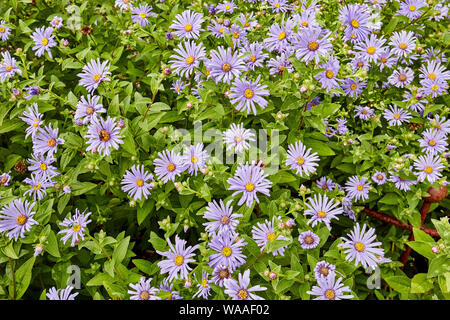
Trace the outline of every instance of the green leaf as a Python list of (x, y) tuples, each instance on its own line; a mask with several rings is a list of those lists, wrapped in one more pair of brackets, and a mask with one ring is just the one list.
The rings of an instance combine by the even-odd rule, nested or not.
[(72, 184), (72, 195), (74, 196), (78, 196), (87, 193), (97, 187), (97, 184), (89, 182), (76, 182)]
[(9, 242), (9, 244), (1, 249), (2, 253), (6, 255), (8, 257), (14, 259), (19, 259), (19, 258), (16, 253), (13, 246), (13, 242)]
[(430, 278), (438, 276), (447, 272), (450, 270), (450, 257), (446, 255), (445, 255), (434, 258), (430, 263), (428, 273), (428, 278)]
[(86, 286), (99, 286), (103, 285), (104, 282), (108, 282), (111, 283), (115, 280), (111, 276), (105, 273), (98, 273), (91, 279), (87, 282)]
[(151, 231), (150, 236), (149, 242), (153, 245), (154, 249), (158, 250), (159, 251), (166, 251), (167, 243), (167, 242), (159, 237), (158, 236), (155, 232)]
[(120, 264), (123, 260), (125, 257), (127, 252), (130, 239), (130, 236), (127, 236), (127, 237), (123, 239), (117, 243), (115, 248), (113, 254), (112, 258), (115, 260), (116, 264)]
[[(35, 258), (34, 256), (29, 259), (17, 269), (15, 274), (16, 282), (16, 290), (17, 294), (16, 299), (20, 299), (24, 294), (28, 288), (29, 285), (31, 280), (32, 275), (32, 271), (36, 257)], [(13, 286), (10, 286), (10, 294), (11, 292), (11, 287)]]
[(335, 155), (335, 152), (322, 141), (320, 141), (313, 139), (307, 139), (303, 142), (307, 147), (311, 148), (313, 152), (318, 152), (316, 153), (320, 156), (330, 156)]
[(158, 265), (157, 267), (157, 262), (153, 263), (152, 263), (149, 261), (142, 259), (135, 259), (131, 261), (133, 262), (133, 264), (141, 271), (145, 273), (150, 276), (156, 273), (159, 269)]
[(403, 274), (402, 276), (388, 276), (384, 277), (384, 279), (391, 288), (399, 292), (404, 294), (408, 294), (410, 290), (410, 287), (411, 281), (407, 276)]
[(407, 242), (407, 243), (412, 249), (420, 254), (425, 257), (429, 259), (433, 259), (436, 255), (432, 252), (432, 249), (433, 245), (427, 242), (419, 241), (409, 241), (411, 242)]
[(61, 256), (58, 247), (58, 241), (54, 232), (55, 231), (50, 230), (49, 234), (47, 236), (47, 243), (45, 247), (45, 250), (51, 255), (55, 257), (60, 258)]
[(399, 203), (400, 197), (396, 193), (390, 192), (383, 196), (384, 197), (380, 199), (379, 202), (382, 203), (393, 205), (397, 205)]
[(410, 293), (425, 293), (433, 289), (433, 281), (429, 279), (427, 279), (427, 274), (423, 273), (420, 273), (415, 275), (411, 281), (411, 288)]
[(139, 225), (141, 225), (141, 224), (149, 214), (153, 211), (155, 202), (154, 200), (146, 200), (142, 208), (138, 208), (137, 211), (137, 220)]

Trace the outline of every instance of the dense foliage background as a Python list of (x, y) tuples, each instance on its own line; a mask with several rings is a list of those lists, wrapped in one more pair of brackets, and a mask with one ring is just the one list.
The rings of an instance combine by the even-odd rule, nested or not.
[[(413, 165), (419, 156), (426, 154), (420, 142), (426, 130), (436, 128), (435, 116), (439, 115), (447, 131), (450, 99), (445, 91), (416, 98), (420, 87), (420, 68), (430, 61), (437, 61), (446, 69), (450, 35), (448, 31), (448, 10), (441, 1), (423, 2), (419, 17), (412, 19), (398, 13), (400, 1), (326, 1), (308, 2), (278, 1), (292, 6), (290, 11), (276, 13), (273, 1), (235, 1), (234, 13), (212, 12), (206, 5), (218, 5), (218, 1), (133, 1), (133, 5), (148, 3), (157, 16), (148, 17), (149, 25), (142, 26), (132, 20), (130, 10), (123, 10), (112, 1), (88, 1), (0, 0), (0, 20), (11, 31), (8, 39), (0, 42), (1, 53), (9, 52), (21, 72), (5, 78), (0, 87), (0, 173), (10, 174), (10, 183), (0, 186), (0, 205), (3, 209), (16, 198), (33, 202), (36, 224), (20, 238), (12, 240), (3, 229), (0, 240), (0, 297), (4, 299), (45, 299), (50, 288), (64, 289), (79, 267), (80, 285), (76, 299), (130, 299), (130, 284), (137, 284), (142, 277), (152, 278), (151, 285), (157, 289), (167, 277), (157, 264), (165, 258), (155, 251), (169, 251), (167, 237), (174, 243), (176, 234), (190, 246), (198, 245), (189, 274), (192, 285), (181, 279), (171, 280), (172, 289), (185, 299), (192, 299), (202, 281), (203, 271), (210, 275), (209, 256), (215, 252), (209, 245), (211, 239), (204, 227), (206, 206), (213, 200), (233, 201), (233, 212), (242, 214), (236, 232), (247, 244), (241, 249), (246, 261), (233, 272), (233, 279), (250, 269), (251, 286), (259, 285), (268, 289), (255, 293), (266, 299), (311, 299), (317, 297), (308, 293), (317, 283), (314, 272), (317, 262), (324, 260), (336, 266), (336, 272), (355, 299), (450, 299), (450, 226), (448, 222), (449, 199), (432, 203), (422, 226), (439, 233), (434, 237), (421, 229), (421, 210), (430, 187), (444, 191), (448, 174), (447, 148), (436, 153), (442, 164), (440, 179), (419, 181)], [(248, 43), (262, 42), (268, 37), (268, 28), (306, 10), (312, 10), (314, 19), (327, 32), (332, 47), (329, 51), (340, 63), (339, 78), (367, 81), (361, 93), (350, 97), (340, 86), (327, 91), (315, 77), (326, 70), (320, 66), (328, 57), (322, 53), (317, 60), (304, 61), (289, 51), (288, 67), (275, 74), (269, 72), (269, 60), (282, 56), (279, 51), (265, 48), (266, 60), (254, 70), (244, 70), (236, 79), (256, 81), (267, 86), (267, 107), (256, 106), (257, 114), (237, 110), (229, 98), (234, 82), (226, 83), (207, 78), (206, 59), (211, 57), (210, 52), (220, 46), (240, 52), (231, 32), (218, 39), (207, 28), (212, 22), (238, 24), (239, 13), (255, 23), (245, 32)], [(233, 196), (228, 179), (234, 176), (240, 163), (208, 160), (205, 168), (194, 176), (185, 171), (173, 181), (164, 182), (156, 175), (151, 195), (136, 201), (120, 188), (123, 175), (134, 165), (143, 164), (146, 171), (155, 174), (155, 161), (159, 152), (179, 146), (183, 138), (177, 129), (185, 129), (194, 136), (194, 121), (201, 121), (203, 130), (214, 129), (224, 133), (234, 123), (255, 130), (263, 129), (278, 134), (279, 151), (259, 154), (271, 182), (270, 195), (257, 194), (261, 203), (239, 204), (240, 195)], [(384, 46), (389, 47), (389, 40), (395, 32), (407, 31), (415, 34), (414, 51), (384, 68), (366, 60), (364, 68), (352, 67), (355, 62), (356, 44), (345, 39), (345, 26), (338, 13), (344, 6), (364, 2), (371, 15), (370, 33), (387, 40)], [(87, 124), (77, 124), (74, 118), (81, 97), (88, 94), (78, 75), (91, 59), (110, 62), (108, 81), (102, 81), (95, 92), (106, 111), (100, 117), (110, 116), (120, 123), (121, 145), (108, 156), (88, 151)], [(20, 117), (36, 102), (45, 127), (51, 123), (65, 143), (58, 145), (54, 165), (58, 173), (42, 200), (32, 199), (27, 181), (34, 138), (26, 135), (27, 124)], [(188, 9), (203, 14), (202, 31), (194, 42), (206, 47), (205, 59), (188, 79), (175, 73), (171, 56), (184, 40), (173, 33), (174, 18)], [(348, 192), (343, 188), (352, 176), (366, 177), (371, 188), (367, 199), (354, 200), (344, 213), (331, 220), (331, 230), (322, 222), (312, 226), (305, 211), (313, 196), (323, 193), (340, 204)], [(340, 245), (357, 223), (373, 228), (387, 260), (374, 272), (348, 260)], [(301, 175), (286, 165), (286, 150), (299, 140), (319, 157), (315, 172)], [(75, 210), (91, 212), (84, 239), (72, 247), (70, 241), (61, 242), (62, 221), (75, 215)], [(36, 28), (48, 27), (55, 16), (62, 18), (62, 27), (53, 30), (55, 45), (42, 55), (36, 57), (32, 35)], [(278, 239), (269, 241), (263, 252), (255, 241), (251, 228), (266, 221), (271, 221)], [(378, 186), (371, 178), (377, 172), (384, 172), (388, 179), (395, 173), (404, 180), (416, 181), (406, 192), (390, 181)], [(394, 70), (407, 67), (413, 71), (414, 80), (402, 88), (387, 82)], [(383, 113), (394, 104), (412, 116), (398, 125), (389, 124)], [(297, 238), (307, 229), (318, 235), (321, 241), (315, 249), (303, 249)], [(230, 299), (223, 287), (211, 282), (209, 299)], [(355, 116), (357, 106), (372, 108), (373, 116), (364, 120)], [(323, 176), (332, 180), (326, 192), (316, 183)], [(175, 80), (182, 80), (187, 86), (179, 94), (172, 89)], [(399, 260), (408, 245), (413, 249), (404, 264)], [(253, 146), (242, 154), (249, 162), (258, 160), (250, 156)], [(163, 298), (171, 297), (169, 291), (161, 289), (156, 295)], [(275, 256), (270, 252), (286, 247), (284, 254)], [(382, 219), (377, 218), (364, 207), (381, 213)], [(385, 217), (395, 218), (395, 224), (389, 223)], [(205, 146), (213, 141), (203, 138)]]

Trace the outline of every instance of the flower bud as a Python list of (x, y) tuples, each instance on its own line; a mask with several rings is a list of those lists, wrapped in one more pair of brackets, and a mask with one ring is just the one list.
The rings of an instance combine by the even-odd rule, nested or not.
[(275, 280), (277, 278), (277, 274), (276, 273), (272, 271), (273, 272), (270, 272), (268, 277), (269, 277), (270, 280)]

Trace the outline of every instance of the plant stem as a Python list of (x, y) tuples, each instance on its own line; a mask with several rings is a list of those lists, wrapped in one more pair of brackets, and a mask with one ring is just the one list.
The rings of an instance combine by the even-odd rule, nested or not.
[(16, 292), (16, 286), (15, 273), (13, 263), (11, 258), (9, 257), (8, 257), (11, 270), (12, 275), (13, 287), (13, 300), (16, 300), (17, 293)]

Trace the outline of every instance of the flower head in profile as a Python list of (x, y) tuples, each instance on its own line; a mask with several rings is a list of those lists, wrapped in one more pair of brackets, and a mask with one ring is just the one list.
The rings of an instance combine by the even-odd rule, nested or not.
[(50, 48), (56, 46), (57, 44), (54, 40), (55, 35), (52, 34), (53, 30), (53, 27), (42, 27), (40, 28), (36, 28), (31, 37), (35, 44), (32, 49), (35, 50), (35, 55), (38, 57), (42, 56), (46, 50), (51, 60), (52, 56)]
[(176, 234), (175, 241), (175, 246), (171, 243), (170, 239), (167, 239), (168, 244), (170, 249), (166, 252), (156, 251), (158, 254), (163, 256), (167, 258), (167, 260), (163, 260), (157, 263), (161, 270), (161, 274), (168, 273), (168, 281), (171, 281), (173, 279), (187, 279), (189, 273), (192, 269), (188, 264), (195, 261), (193, 258), (195, 255), (193, 252), (198, 249), (199, 245), (191, 246), (186, 247), (187, 241), (180, 239)]
[(243, 123), (236, 124), (232, 123), (229, 129), (226, 130), (223, 134), (224, 139), (226, 144), (226, 149), (229, 150), (234, 149), (234, 153), (240, 153), (249, 148), (249, 141), (255, 141), (254, 134), (250, 129), (246, 129), (243, 127)]
[(120, 133), (120, 129), (115, 121), (115, 118), (108, 117), (105, 121), (102, 117), (92, 118), (86, 134), (84, 138), (88, 139), (87, 144), (89, 145), (86, 150), (88, 151), (97, 152), (103, 156), (111, 154), (110, 148), (117, 150), (119, 149), (119, 144), (123, 144)]
[(19, 237), (24, 238), (25, 236), (25, 232), (29, 232), (32, 226), (39, 224), (38, 222), (33, 219), (35, 212), (31, 211), (36, 203), (29, 203), (27, 200), (23, 201), (19, 199), (15, 199), (3, 207), (0, 212), (0, 232), (4, 232), (8, 231), (7, 236), (10, 240), (14, 238), (16, 242)]
[(50, 124), (38, 132), (40, 133), (33, 138), (33, 152), (36, 154), (43, 154), (47, 153), (48, 155), (52, 155), (57, 152), (57, 145), (64, 144), (65, 140), (58, 138), (58, 134), (59, 130), (58, 128), (53, 129), (51, 124)]
[(155, 173), (159, 180), (160, 178), (166, 184), (170, 179), (173, 183), (176, 177), (186, 170), (186, 167), (184, 163), (181, 155), (173, 150), (165, 150), (162, 152), (158, 152), (158, 158), (154, 161), (155, 167)]
[(267, 288), (257, 285), (250, 288), (250, 270), (246, 270), (243, 274), (239, 273), (238, 277), (238, 281), (234, 279), (225, 279), (224, 281), (225, 293), (229, 295), (233, 300), (265, 300), (253, 292), (260, 291), (265, 291)]
[(327, 194), (323, 195), (319, 193), (310, 198), (310, 203), (305, 203), (308, 208), (304, 213), (306, 215), (311, 215), (311, 219), (306, 223), (308, 224), (312, 223), (313, 228), (318, 222), (324, 222), (329, 229), (331, 229), (330, 223), (332, 219), (338, 219), (337, 215), (342, 214), (344, 210), (340, 207), (338, 207), (338, 203), (332, 199), (328, 199)]
[(82, 214), (76, 207), (74, 216), (67, 218), (65, 218), (59, 225), (66, 227), (57, 233), (65, 235), (61, 239), (64, 244), (71, 238), (71, 246), (74, 247), (76, 243), (77, 243), (85, 238), (84, 232), (91, 220), (88, 220), (88, 218), (91, 214), (91, 212), (86, 213), (86, 209)]
[(132, 9), (132, 13), (131, 17), (134, 23), (139, 23), (141, 27), (145, 27), (149, 25), (148, 17), (152, 17), (157, 15), (152, 11), (152, 7), (145, 3), (146, 4), (141, 4), (137, 7), (133, 7)]
[(235, 230), (239, 222), (238, 218), (244, 217), (242, 214), (233, 213), (232, 199), (230, 200), (224, 205), (222, 198), (219, 203), (215, 200), (209, 202), (204, 215), (203, 216), (204, 219), (213, 220), (202, 224), (205, 226), (205, 231), (212, 235), (216, 233), (221, 234), (225, 232), (229, 232), (234, 233)]
[(93, 93), (98, 87), (101, 82), (106, 81), (111, 81), (107, 76), (112, 74), (109, 72), (109, 68), (110, 68), (108, 59), (102, 63), (98, 57), (97, 60), (92, 59), (89, 63), (82, 68), (82, 72), (76, 75), (80, 78), (79, 84), (85, 87), (88, 92)]
[(193, 12), (189, 10), (185, 10), (183, 13), (176, 15), (174, 22), (169, 27), (176, 30), (172, 33), (176, 35), (181, 39), (195, 39), (199, 38), (201, 31), (204, 31), (201, 26), (202, 22), (204, 21), (203, 17), (201, 13)]
[(287, 156), (286, 161), (286, 166), (288, 166), (292, 169), (295, 169), (297, 173), (301, 176), (303, 175), (308, 176), (316, 171), (316, 167), (318, 167), (320, 159), (315, 151), (313, 153), (311, 148), (306, 148), (301, 141), (297, 141), (296, 143), (288, 146)]
[(178, 291), (173, 290), (173, 284), (169, 282), (169, 281), (166, 277), (161, 283), (159, 287), (159, 291), (170, 293), (169, 294), (169, 296), (163, 300), (179, 300), (183, 299), (183, 298)]
[(257, 195), (258, 192), (263, 194), (269, 196), (272, 183), (270, 180), (266, 179), (267, 175), (261, 167), (261, 162), (250, 164), (248, 162), (245, 164), (241, 164), (236, 171), (234, 177), (228, 179), (227, 181), (230, 185), (229, 190), (235, 190), (232, 196), (242, 193), (241, 199), (239, 200), (238, 205), (242, 205), (245, 201), (247, 207), (251, 207), (254, 200), (259, 204), (259, 199)]
[(269, 104), (262, 96), (269, 96), (270, 94), (269, 90), (267, 90), (267, 85), (260, 84), (260, 77), (259, 75), (255, 81), (236, 78), (231, 89), (230, 97), (230, 101), (232, 104), (236, 104), (235, 108), (239, 111), (244, 112), (244, 111), (248, 114), (252, 113), (255, 115), (257, 114), (256, 105), (257, 105), (263, 109)]
[(342, 283), (342, 278), (340, 277), (336, 282), (336, 275), (337, 274), (333, 273), (329, 276), (324, 278), (318, 278), (317, 282), (319, 286), (315, 286), (309, 291), (306, 292), (311, 295), (318, 296), (313, 300), (331, 300), (352, 299), (354, 296), (350, 294), (344, 294), (347, 292), (351, 293), (351, 289), (347, 286)]
[(128, 192), (129, 196), (133, 197), (134, 200), (141, 200), (143, 196), (146, 200), (151, 193), (150, 191), (154, 186), (153, 179), (153, 175), (145, 170), (143, 165), (133, 165), (130, 170), (126, 171), (121, 182), (122, 186), (121, 188), (124, 192)]
[(366, 233), (367, 224), (363, 225), (362, 230), (359, 224), (356, 224), (353, 229), (347, 236), (349, 238), (343, 237), (342, 238), (344, 242), (342, 246), (346, 255), (345, 259), (350, 262), (355, 261), (355, 267), (360, 263), (365, 269), (367, 266), (375, 268), (379, 263), (377, 256), (384, 256), (384, 250), (381, 248), (375, 248), (382, 244), (381, 242), (374, 242), (376, 238), (375, 232), (375, 228), (369, 228)]
[(70, 285), (63, 289), (56, 289), (56, 287), (54, 287), (50, 288), (48, 293), (46, 293), (46, 297), (50, 300), (74, 300), (75, 297), (79, 294), (78, 292), (72, 293), (71, 293), (74, 288)]
[(150, 278), (146, 280), (145, 277), (141, 277), (140, 281), (138, 283), (134, 284), (130, 284), (131, 289), (127, 291), (131, 295), (130, 300), (161, 300), (161, 298), (157, 296), (159, 289), (152, 287), (151, 284), (152, 278)]
[(25, 116), (19, 118), (27, 123), (29, 126), (26, 130), (26, 138), (31, 134), (33, 139), (42, 127), (40, 126), (44, 123), (42, 119), (43, 115), (43, 114), (39, 113), (38, 106), (37, 102), (32, 104), (32, 105), (28, 107), (27, 111), (29, 111), (22, 114)]

